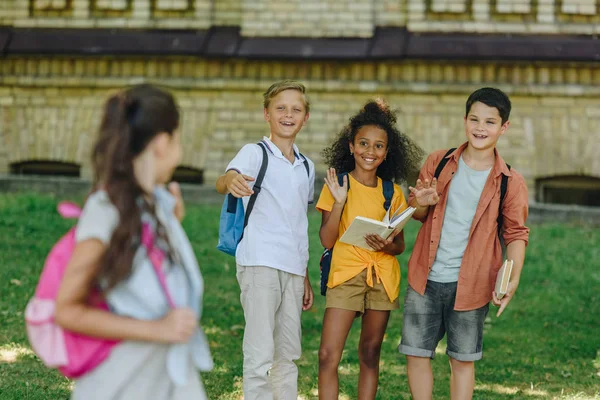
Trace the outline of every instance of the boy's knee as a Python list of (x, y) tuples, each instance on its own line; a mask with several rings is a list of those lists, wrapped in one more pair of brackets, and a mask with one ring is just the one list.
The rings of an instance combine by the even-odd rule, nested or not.
[(407, 355), (406, 357), (407, 361), (407, 368), (410, 369), (417, 370), (421, 369), (430, 368), (430, 358), (426, 357), (411, 356)]
[(475, 370), (474, 369), (474, 361), (461, 361), (450, 357), (449, 360), (452, 371), (456, 373), (470, 373)]
[(374, 368), (378, 367), (379, 359), (380, 359), (381, 343), (376, 342), (374, 343), (361, 343), (359, 350), (360, 359), (361, 363), (365, 364), (368, 368)]

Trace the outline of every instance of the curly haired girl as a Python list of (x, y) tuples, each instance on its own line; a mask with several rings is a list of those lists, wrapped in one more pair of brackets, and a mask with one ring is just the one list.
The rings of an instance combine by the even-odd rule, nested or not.
[[(339, 390), (337, 371), (347, 336), (355, 317), (362, 316), (362, 324), (359, 348), (360, 372), (358, 390), (358, 399), (375, 399), (378, 383), (380, 350), (391, 310), (399, 308), (400, 267), (395, 256), (402, 253), (405, 248), (403, 232), (394, 232), (386, 239), (376, 235), (367, 235), (365, 239), (371, 251), (338, 241), (355, 217), (362, 216), (382, 221), (388, 209), (391, 214), (406, 209), (408, 205), (399, 186), (390, 182), (402, 183), (417, 170), (424, 152), (396, 128), (396, 114), (381, 100), (371, 100), (359, 111), (342, 130), (332, 145), (323, 151), (324, 158), (329, 167), (322, 192), (316, 207), (323, 214), (319, 237), (324, 247), (333, 249), (330, 272), (328, 276), (326, 303), (319, 354), (319, 399), (337, 399)], [(384, 186), (393, 186), (393, 194), (390, 205), (385, 204)]]

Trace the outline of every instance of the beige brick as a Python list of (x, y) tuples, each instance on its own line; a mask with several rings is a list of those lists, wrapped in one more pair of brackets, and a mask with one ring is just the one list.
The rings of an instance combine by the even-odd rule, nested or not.
[[(319, 36), (332, 37), (342, 36), (361, 37), (371, 37), (374, 29), (373, 21), (368, 16), (373, 14), (373, 0), (292, 0), (284, 3), (274, 0), (245, 0), (243, 4), (241, 30), (244, 36), (302, 36), (315, 37)], [(310, 15), (310, 18), (299, 18), (303, 15)], [(269, 15), (272, 11), (276, 16)], [(255, 12), (259, 10), (264, 12)]]
[[(502, 153), (508, 155), (515, 168), (524, 174), (528, 182), (533, 182), (542, 171), (553, 171), (559, 163), (562, 173), (576, 173), (571, 169), (594, 164), (590, 155), (575, 157), (572, 143), (587, 143), (582, 134), (598, 124), (600, 68), (595, 65), (523, 64), (500, 63), (492, 64), (417, 62), (388, 62), (340, 64), (329, 62), (224, 61), (177, 57), (137, 59), (133, 58), (58, 58), (21, 57), (0, 61), (1, 67), (20, 72), (19, 81), (0, 76), (0, 113), (9, 110), (9, 118), (0, 119), (8, 127), (7, 135), (20, 138), (11, 147), (9, 153), (25, 159), (44, 156), (77, 163), (87, 158), (102, 106), (108, 92), (127, 83), (134, 74), (137, 80), (151, 80), (175, 89), (183, 112), (182, 128), (187, 145), (184, 151), (184, 164), (205, 170), (207, 176), (217, 176), (227, 162), (244, 143), (256, 140), (265, 133), (266, 125), (262, 119), (261, 94), (271, 82), (281, 76), (304, 77), (313, 106), (309, 123), (297, 139), (301, 149), (313, 155), (319, 171), (324, 169), (319, 152), (368, 98), (381, 95), (394, 107), (404, 110), (399, 125), (428, 151), (463, 141), (461, 124), (464, 102), (475, 84), (493, 84), (509, 91), (513, 102), (512, 133), (500, 143)], [(559, 143), (567, 149), (555, 152), (556, 158), (547, 157), (545, 143)], [(29, 139), (20, 142), (21, 132), (27, 132)]]

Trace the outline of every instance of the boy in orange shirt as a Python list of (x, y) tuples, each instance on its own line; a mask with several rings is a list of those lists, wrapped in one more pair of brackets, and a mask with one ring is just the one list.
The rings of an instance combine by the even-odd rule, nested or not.
[[(435, 151), (427, 158), (415, 187), (410, 188), (409, 205), (418, 208), (413, 217), (423, 222), (408, 265), (408, 285), (404, 306), (403, 332), (399, 351), (407, 356), (408, 379), (413, 399), (432, 399), (433, 379), (430, 361), (434, 357), (437, 344), (447, 333), (447, 353), (450, 358), (451, 372), (451, 399), (471, 399), (474, 388), (474, 361), (482, 359), (483, 327), (490, 301), (499, 308), (498, 317), (511, 300), (518, 286), (530, 230), (525, 225), (528, 212), (528, 200), (527, 187), (522, 176), (504, 162), (496, 148), (497, 140), (508, 130), (511, 105), (508, 96), (498, 89), (482, 88), (471, 94), (467, 100), (464, 121), (467, 142), (457, 149)], [(500, 235), (506, 245), (506, 257), (515, 261), (508, 292), (500, 301), (493, 292), (496, 277), (503, 260)], [(505, 195), (499, 211), (502, 181), (507, 182)]]

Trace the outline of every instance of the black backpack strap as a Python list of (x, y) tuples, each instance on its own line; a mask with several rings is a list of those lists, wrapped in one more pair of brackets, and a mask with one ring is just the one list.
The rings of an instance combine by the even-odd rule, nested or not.
[[(507, 189), (508, 183), (508, 176), (503, 174), (501, 180), (500, 193), (500, 197), (499, 210), (497, 219), (498, 231), (498, 235), (501, 236), (503, 220), (503, 216), (502, 212), (503, 208), (503, 203), (506, 196)], [(510, 172), (511, 167), (508, 163), (506, 166)]]
[[(347, 189), (349, 192), (350, 188), (350, 183), (349, 174), (346, 172), (345, 172), (337, 175), (338, 179), (338, 182), (340, 186), (343, 186), (344, 180), (344, 176), (346, 176), (347, 184)], [(344, 206), (342, 210), (342, 213), (345, 207), (345, 203)]]
[(301, 153), (298, 154), (302, 157), (304, 166), (306, 170), (308, 177), (310, 177), (310, 173), (308, 161), (306, 157)]
[(254, 193), (250, 197), (247, 208), (245, 213), (244, 224), (244, 230), (248, 223), (249, 217), (256, 201), (256, 199), (260, 192), (262, 187), (262, 183), (267, 170), (268, 162), (268, 154), (265, 146), (261, 141), (258, 144), (262, 151), (262, 161), (260, 169), (255, 181), (253, 188)]
[(436, 169), (434, 174), (434, 178), (438, 179), (441, 172), (447, 163), (449, 159), (447, 158), (450, 154), (456, 150), (456, 148), (450, 148), (446, 153), (440, 161)]
[(383, 193), (385, 200), (384, 204), (384, 208), (386, 211), (390, 208), (392, 199), (394, 194), (394, 185), (392, 181), (390, 180), (382, 180), (383, 192)]
[(343, 186), (343, 180), (344, 176), (346, 176), (347, 182), (347, 188), (349, 191), (350, 185), (350, 181), (348, 175), (349, 174), (345, 172), (337, 175), (338, 178), (338, 182), (340, 186)]

